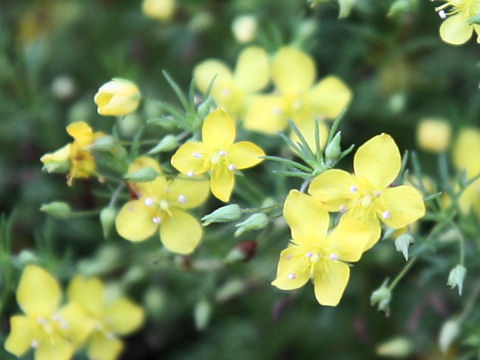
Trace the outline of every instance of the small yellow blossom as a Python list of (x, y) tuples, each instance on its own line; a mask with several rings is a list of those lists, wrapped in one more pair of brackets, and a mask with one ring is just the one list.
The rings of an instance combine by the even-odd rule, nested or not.
[(348, 282), (350, 271), (348, 262), (355, 262), (359, 260), (370, 237), (370, 231), (366, 226), (352, 219), (342, 220), (332, 232), (327, 234), (329, 223), (329, 216), (325, 207), (308, 195), (292, 190), (287, 197), (284, 207), (284, 216), (291, 229), (292, 241), (289, 247), (281, 252), (276, 278), (271, 284), (283, 290), (290, 290), (299, 288), (306, 284), (309, 279), (313, 280), (316, 299), (322, 305), (335, 306), (339, 303)]
[(398, 175), (401, 167), (401, 157), (397, 146), (392, 138), (385, 133), (374, 137), (359, 147), (354, 157), (354, 175), (339, 169), (328, 170), (316, 177), (312, 182), (309, 188), (309, 193), (318, 200), (324, 203), (329, 211), (346, 213), (342, 217), (355, 219), (367, 225), (371, 231), (371, 236), (365, 250), (370, 248), (379, 240), (381, 231), (380, 221), (395, 229), (401, 228), (416, 221), (425, 215), (425, 206), (420, 192), (410, 185), (391, 186)]
[(94, 100), (98, 107), (98, 113), (102, 115), (115, 116), (127, 115), (135, 111), (139, 104), (141, 96), (138, 87), (132, 82), (125, 79), (115, 78), (100, 87), (95, 95)]
[(472, 24), (468, 21), (476, 15), (480, 14), (480, 2), (477, 0), (450, 0), (445, 2), (442, 6), (436, 8), (435, 10), (438, 11), (440, 16), (445, 19), (440, 27), (440, 36), (443, 41), (453, 45), (461, 45), (468, 41), (471, 37), (474, 31), (477, 33), (477, 42), (480, 42), (480, 25), (476, 24)]
[(444, 151), (448, 148), (450, 142), (451, 132), (451, 127), (447, 120), (438, 118), (425, 118), (420, 121), (417, 127), (416, 136), (417, 134), (417, 142), (420, 148), (424, 150), (429, 152), (436, 153)]
[[(29, 265), (24, 270), (16, 293), (18, 304), (26, 315), (15, 315), (10, 318), (11, 331), (5, 343), (5, 349), (16, 356), (23, 356), (32, 348), (35, 352), (35, 360), (66, 360), (71, 359), (75, 349), (74, 343), (80, 342), (82, 338), (86, 337), (88, 330), (84, 330), (82, 319), (83, 312), (74, 305), (69, 305), (59, 308), (62, 296), (60, 287), (55, 278), (39, 266)], [(77, 324), (69, 320), (78, 320)]]
[(71, 282), (68, 289), (68, 297), (71, 303), (79, 306), (83, 308), (88, 322), (86, 326), (89, 330), (89, 336), (87, 340), (87, 353), (90, 359), (95, 360), (113, 360), (117, 359), (123, 348), (123, 343), (119, 336), (128, 335), (139, 329), (144, 321), (144, 312), (142, 308), (126, 298), (121, 298), (110, 300), (107, 296), (104, 285), (99, 278), (92, 278), (88, 279), (77, 275)]
[(88, 147), (94, 143), (96, 139), (105, 135), (100, 132), (93, 132), (92, 128), (85, 122), (81, 121), (70, 124), (66, 129), (68, 134), (75, 140), (52, 153), (48, 153), (44, 155), (40, 159), (44, 166), (47, 172), (64, 172), (69, 170), (67, 181), (68, 185), (72, 185), (74, 178), (88, 178), (97, 171), (94, 158)]
[(180, 178), (169, 180), (161, 173), (160, 165), (154, 159), (147, 157), (140, 157), (129, 167), (129, 174), (143, 168), (150, 167), (160, 174), (153, 181), (145, 182), (129, 182), (130, 187), (137, 199), (127, 202), (122, 208), (116, 218), (116, 228), (119, 234), (126, 239), (136, 242), (145, 240), (154, 234), (159, 228), (160, 238), (164, 246), (170, 251), (181, 254), (187, 254), (193, 252), (198, 245), (202, 235), (202, 228), (198, 220), (184, 210), (197, 207), (205, 201), (208, 195), (208, 181), (196, 178)]
[(234, 187), (234, 171), (252, 167), (260, 163), (265, 154), (261, 148), (251, 142), (243, 141), (235, 143), (236, 131), (234, 122), (226, 112), (222, 109), (217, 109), (208, 115), (205, 120), (202, 129), (202, 142), (193, 141), (183, 144), (172, 157), (171, 162), (172, 166), (182, 173), (190, 176), (202, 174), (210, 170), (210, 188), (213, 195), (222, 201), (228, 202)]
[[(276, 90), (273, 94), (257, 96), (252, 102), (248, 109), (245, 119), (245, 128), (270, 134), (275, 134), (287, 127), (287, 119), (292, 119), (310, 144), (315, 144), (314, 135), (315, 119), (334, 119), (350, 103), (352, 96), (350, 89), (338, 77), (330, 75), (314, 84), (316, 73), (314, 61), (309, 55), (297, 49), (288, 46), (280, 49), (274, 57), (271, 70), (273, 82)], [(327, 126), (321, 121), (320, 126), (322, 146), (326, 143), (328, 131)]]
[(176, 6), (175, 0), (143, 0), (142, 5), (142, 10), (145, 16), (160, 20), (161, 21), (167, 21), (171, 19), (175, 11), (175, 4)]
[(243, 118), (247, 104), (251, 95), (262, 90), (269, 84), (270, 78), (270, 74), (268, 56), (265, 50), (259, 47), (252, 46), (244, 49), (238, 57), (236, 67), (233, 73), (225, 63), (219, 60), (213, 59), (207, 59), (196, 66), (194, 70), (194, 78), (197, 86), (201, 92), (206, 93), (213, 80), (211, 95), (217, 104), (225, 109), (234, 119)]

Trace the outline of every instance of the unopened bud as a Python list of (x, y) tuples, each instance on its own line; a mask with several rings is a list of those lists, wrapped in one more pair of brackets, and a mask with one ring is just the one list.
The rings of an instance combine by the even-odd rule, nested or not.
[(418, 125), (416, 133), (418, 146), (427, 152), (437, 153), (446, 150), (449, 146), (451, 135), (451, 127), (447, 119), (440, 118), (423, 118)]
[(99, 215), (103, 233), (104, 238), (107, 239), (110, 237), (113, 227), (117, 213), (116, 209), (112, 207), (108, 206), (101, 210), (100, 214)]
[(160, 318), (164, 311), (166, 306), (167, 301), (165, 293), (160, 289), (155, 287), (151, 287), (146, 290), (144, 296), (143, 301), (148, 314), (152, 315), (155, 318)]
[(239, 205), (235, 204), (231, 204), (219, 208), (214, 211), (213, 212), (202, 217), (203, 225), (208, 225), (211, 223), (220, 223), (229, 222), (237, 220), (241, 217), (242, 213), (241, 209), (240, 209)]
[(395, 240), (395, 245), (396, 251), (401, 252), (405, 258), (406, 261), (408, 261), (409, 251), (409, 246), (414, 243), (414, 239), (413, 236), (407, 233), (406, 233), (399, 235)]
[(460, 327), (458, 321), (454, 320), (448, 320), (443, 324), (439, 334), (439, 338), (438, 341), (440, 349), (443, 353), (446, 353), (450, 347), (452, 343), (456, 340), (458, 336), (460, 331)]
[(386, 280), (381, 286), (381, 287), (375, 290), (371, 295), (370, 300), (371, 306), (373, 306), (377, 305), (377, 307), (379, 311), (383, 311), (388, 317), (389, 313), (389, 304), (391, 300), (391, 291), (387, 288), (387, 284), (388, 280)]
[(463, 284), (466, 274), (467, 270), (466, 269), (463, 265), (458, 264), (451, 270), (448, 277), (447, 284), (449, 286), (453, 289), (453, 288), (458, 287), (458, 291), (460, 296), (462, 293), (463, 288)]
[(257, 242), (254, 240), (247, 241), (241, 242), (235, 245), (225, 258), (225, 263), (233, 263), (241, 261), (247, 261), (253, 257), (256, 252), (257, 246)]
[(92, 150), (110, 152), (116, 145), (115, 137), (108, 135), (105, 136), (101, 136), (96, 139), (93, 144), (92, 144), (85, 149), (89, 150)]
[(235, 225), (237, 229), (234, 234), (235, 238), (241, 235), (247, 231), (251, 231), (263, 229), (269, 223), (268, 216), (264, 213), (254, 213), (242, 222)]
[(171, 151), (175, 149), (179, 146), (179, 143), (177, 137), (173, 135), (169, 134), (162, 138), (158, 144), (147, 153), (151, 154), (155, 154), (161, 152), (166, 152)]
[(71, 216), (72, 212), (71, 208), (68, 203), (57, 201), (56, 201), (49, 203), (45, 204), (41, 204), (40, 211), (44, 212), (56, 218), (61, 219), (65, 219)]
[(335, 163), (336, 160), (338, 160), (341, 154), (341, 148), (340, 144), (341, 140), (341, 131), (338, 131), (333, 138), (328, 144), (326, 147), (325, 151), (325, 155), (327, 163), (327, 165)]
[(195, 304), (194, 311), (194, 321), (196, 329), (200, 331), (204, 330), (208, 325), (210, 321), (211, 316), (212, 308), (210, 304), (207, 300), (203, 299), (201, 299)]
[(396, 0), (390, 7), (389, 11), (387, 14), (388, 17), (394, 16), (398, 14), (403, 14), (412, 10), (412, 7), (411, 3), (413, 3), (409, 0)]
[(153, 181), (158, 175), (157, 171), (151, 167), (147, 166), (133, 172), (125, 175), (124, 179), (135, 182), (146, 182)]
[(232, 32), (237, 42), (242, 43), (246, 43), (250, 42), (255, 39), (258, 29), (258, 25), (257, 21), (255, 17), (251, 15), (243, 15), (235, 18), (232, 24)]
[(376, 350), (377, 355), (394, 358), (404, 358), (408, 356), (412, 353), (413, 346), (411, 341), (405, 338), (400, 337), (396, 337), (385, 342), (379, 345)]
[(229, 300), (241, 294), (245, 289), (245, 285), (243, 281), (238, 279), (234, 279), (227, 282), (218, 290), (216, 294), (215, 299), (217, 302), (224, 302)]
[(25, 249), (27, 250), (23, 250), (17, 255), (17, 259), (21, 267), (25, 267), (26, 265), (38, 263), (39, 259), (37, 255), (31, 250)]

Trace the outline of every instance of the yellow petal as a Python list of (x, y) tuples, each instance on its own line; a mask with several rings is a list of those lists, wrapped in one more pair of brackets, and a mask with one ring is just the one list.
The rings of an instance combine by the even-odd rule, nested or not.
[(197, 207), (206, 201), (210, 192), (209, 187), (209, 182), (207, 179), (191, 178), (177, 178), (168, 183), (168, 196), (169, 202), (180, 208), (188, 209)]
[(329, 224), (329, 216), (326, 208), (312, 197), (296, 190), (291, 190), (288, 195), (284, 204), (283, 215), (291, 230), (292, 237), (295, 243), (299, 244), (305, 242), (310, 242), (318, 239), (322, 239), (326, 236)]
[(282, 290), (290, 290), (300, 288), (306, 284), (310, 277), (310, 262), (303, 251), (298, 246), (291, 246), (281, 252), (277, 270), (277, 274), (276, 278), (271, 284)]
[(66, 339), (60, 336), (52, 336), (46, 341), (41, 341), (35, 353), (35, 360), (69, 360), (73, 355), (74, 351), (74, 347), (72, 343)]
[(471, 38), (473, 31), (473, 26), (468, 23), (468, 19), (464, 17), (464, 13), (460, 12), (458, 14), (451, 16), (444, 20), (440, 27), (440, 36), (442, 40), (450, 44), (456, 45), (460, 45), (466, 42)]
[(390, 135), (383, 133), (372, 138), (359, 147), (354, 157), (354, 167), (355, 175), (363, 177), (378, 189), (383, 189), (390, 185), (395, 179), (400, 171), (401, 163), (401, 158), (399, 149)]
[(49, 317), (54, 314), (58, 307), (61, 299), (61, 289), (56, 279), (42, 268), (35, 265), (30, 265), (25, 268), (21, 277), (19, 285), (17, 289), (17, 302), (25, 313), (32, 317)]
[(352, 219), (344, 219), (342, 218), (337, 226), (330, 235), (326, 238), (326, 247), (330, 253), (336, 255), (340, 260), (350, 262), (355, 262), (359, 260), (363, 252), (365, 247), (371, 236), (371, 230), (364, 224)]
[(275, 134), (283, 130), (287, 127), (287, 122), (286, 105), (287, 105), (282, 97), (273, 95), (261, 95), (263, 96), (258, 96), (253, 99), (248, 108), (244, 121), (245, 128), (254, 131), (262, 132), (268, 134)]
[(10, 318), (10, 325), (11, 329), (8, 337), (5, 342), (5, 349), (9, 352), (19, 357), (26, 353), (30, 349), (32, 341), (38, 337), (39, 331), (38, 323), (32, 318), (26, 316), (20, 315), (15, 315)]
[(145, 156), (141, 156), (143, 157), (138, 157), (130, 164), (128, 169), (128, 173), (132, 173), (141, 169), (141, 168), (150, 167), (154, 169), (157, 173), (162, 173), (161, 167), (159, 163), (153, 158)]
[(213, 195), (218, 199), (224, 202), (228, 202), (234, 187), (234, 175), (232, 171), (228, 169), (228, 167), (223, 164), (214, 167), (211, 174), (210, 183), (210, 188)]
[(292, 47), (282, 47), (275, 56), (272, 65), (272, 79), (276, 87), (284, 94), (296, 94), (308, 91), (311, 87), (316, 77), (315, 65), (312, 58), (308, 55)]
[(102, 115), (110, 115), (114, 116), (127, 115), (132, 112), (135, 111), (139, 104), (141, 96), (140, 92), (136, 84), (128, 80), (116, 78), (110, 81), (101, 86), (95, 96), (94, 101), (98, 107), (98, 113)]
[(242, 51), (242, 52), (239, 56), (235, 70), (234, 79), (235, 84), (248, 92), (256, 92), (261, 90), (268, 85), (270, 76), (269, 71), (269, 66), (268, 55), (265, 50), (259, 47), (249, 47)]
[(100, 279), (96, 278), (87, 278), (77, 275), (71, 281), (67, 291), (67, 295), (70, 301), (80, 304), (94, 316), (99, 317), (103, 314), (104, 306), (104, 286)]
[(171, 163), (173, 167), (182, 173), (187, 174), (201, 174), (207, 171), (211, 167), (210, 160), (210, 151), (204, 144), (200, 142), (188, 142), (179, 147), (171, 159)]
[[(62, 335), (71, 340), (73, 345), (77, 348), (81, 346), (86, 341), (88, 337), (94, 330), (96, 324), (96, 320), (90, 317), (84, 307), (77, 303), (69, 303), (61, 308), (57, 313), (67, 326), (61, 327), (60, 331)], [(88, 294), (84, 294), (84, 297), (88, 297)]]
[(235, 124), (228, 114), (223, 109), (219, 108), (209, 114), (206, 118), (202, 127), (202, 140), (206, 146), (220, 149), (229, 147), (234, 141), (236, 134)]
[(326, 171), (314, 178), (309, 187), (308, 192), (316, 199), (324, 203), (329, 212), (337, 212), (347, 207), (354, 195), (351, 190), (352, 186), (356, 186), (355, 177), (349, 173), (345, 171), (337, 169), (332, 169)]
[(352, 219), (365, 225), (370, 231), (370, 236), (364, 248), (364, 252), (368, 250), (376, 244), (380, 238), (381, 232), (381, 226), (378, 217), (373, 208), (369, 208), (367, 209), (361, 206), (357, 206), (350, 210), (342, 216), (342, 221), (344, 221)]
[(473, 127), (469, 127), (461, 130), (457, 137), (457, 139), (453, 151), (453, 163), (457, 169), (465, 169), (468, 180), (480, 173), (480, 160), (478, 156), (480, 152), (480, 129)]
[[(165, 176), (159, 175), (153, 181), (143, 182), (134, 182), (130, 181), (129, 184), (130, 187), (135, 193), (138, 197), (151, 197), (155, 199), (160, 198), (165, 195), (166, 190), (167, 186), (167, 181)], [(129, 174), (133, 173), (143, 168), (151, 167), (153, 169), (159, 174), (163, 174), (159, 163), (154, 159), (150, 157), (139, 157), (129, 166), (128, 173)]]
[(224, 63), (220, 61), (211, 59), (212, 60), (206, 60), (202, 62), (194, 68), (194, 74), (195, 84), (203, 94), (204, 92), (205, 94), (212, 81), (214, 81), (213, 86), (218, 88), (218, 84), (231, 83), (233, 82), (232, 75), (230, 70), (228, 66)]
[(253, 143), (245, 141), (235, 143), (229, 147), (228, 152), (228, 162), (234, 165), (235, 169), (243, 169), (252, 167), (258, 164), (263, 161), (262, 157), (266, 155), (261, 148)]
[(153, 235), (158, 228), (158, 224), (153, 220), (157, 215), (157, 211), (154, 206), (146, 207), (144, 200), (135, 200), (127, 203), (121, 209), (116, 218), (116, 228), (119, 235), (131, 241), (141, 241), (146, 239)]
[(116, 338), (108, 338), (100, 334), (92, 337), (89, 343), (87, 350), (88, 357), (93, 360), (114, 360), (118, 358), (123, 349), (123, 345), (122, 341)]
[(66, 145), (59, 149), (51, 153), (48, 153), (42, 156), (40, 160), (45, 166), (48, 171), (48, 164), (51, 163), (60, 163), (65, 161), (68, 160), (70, 152), (70, 144), (66, 144)]
[(322, 115), (329, 119), (333, 119), (337, 117), (344, 108), (348, 106), (352, 98), (352, 92), (342, 80), (334, 76), (327, 76), (317, 83), (309, 92), (309, 99), (312, 107), (316, 115)]
[(387, 189), (382, 193), (380, 205), (377, 209), (377, 214), (381, 220), (392, 228), (397, 229), (409, 225), (425, 215), (425, 205), (421, 193), (411, 186), (404, 185)]
[[(298, 129), (301, 133), (307, 142), (307, 143), (313, 151), (316, 151), (315, 130), (315, 118), (312, 116), (305, 116), (299, 117), (293, 119)], [(328, 127), (324, 121), (319, 121), (319, 137), (320, 147), (322, 150), (325, 146), (328, 137), (329, 131)], [(290, 133), (290, 137), (294, 143), (301, 141), (293, 130)]]
[(143, 309), (139, 306), (126, 298), (120, 298), (113, 303), (106, 307), (105, 316), (106, 321), (110, 326), (114, 333), (120, 335), (127, 335), (137, 330), (143, 323), (145, 315)]
[(188, 254), (194, 251), (201, 239), (202, 235), (202, 228), (199, 222), (195, 217), (184, 211), (176, 208), (171, 208), (171, 217), (166, 217), (160, 228), (160, 237), (163, 244), (170, 251), (181, 254)]
[(316, 299), (321, 305), (330, 306), (336, 306), (339, 302), (343, 294), (349, 279), (349, 273), (350, 275), (349, 267), (345, 264), (339, 261), (331, 260), (318, 261), (314, 271), (314, 278), (313, 280)]
[(94, 135), (91, 127), (84, 121), (79, 121), (81, 122), (76, 122), (68, 125), (66, 129), (68, 134), (73, 137), (76, 143), (82, 148), (87, 147), (85, 146), (91, 145), (94, 140)]

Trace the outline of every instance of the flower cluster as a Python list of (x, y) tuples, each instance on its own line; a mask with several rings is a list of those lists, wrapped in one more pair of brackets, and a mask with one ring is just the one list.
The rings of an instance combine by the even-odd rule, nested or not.
[(68, 302), (62, 306), (62, 292), (59, 284), (55, 278), (42, 268), (36, 265), (29, 265), (25, 269), (21, 277), (17, 290), (17, 301), (24, 314), (15, 315), (10, 318), (11, 331), (5, 343), (5, 350), (17, 356), (22, 356), (33, 348), (35, 352), (35, 360), (70, 360), (75, 352), (80, 351), (85, 347), (89, 358), (93, 360), (116, 360), (123, 349), (123, 343), (120, 337), (133, 333), (142, 326), (144, 319), (144, 312), (142, 308), (126, 298), (109, 299), (103, 284), (99, 278), (93, 278), (89, 279), (77, 276), (72, 279), (67, 290)]

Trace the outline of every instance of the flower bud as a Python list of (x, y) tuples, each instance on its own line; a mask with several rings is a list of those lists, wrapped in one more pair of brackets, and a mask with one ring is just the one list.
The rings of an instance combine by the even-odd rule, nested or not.
[(100, 214), (99, 215), (102, 228), (103, 235), (105, 239), (109, 238), (115, 222), (115, 220), (117, 213), (116, 209), (110, 206), (108, 206), (101, 210)]
[(458, 336), (460, 331), (460, 327), (458, 321), (454, 320), (447, 320), (442, 326), (439, 335), (438, 341), (440, 349), (443, 353), (446, 353), (450, 347), (451, 344), (456, 340)]
[(124, 176), (124, 179), (134, 182), (146, 182), (153, 181), (158, 175), (157, 171), (151, 167), (147, 166), (135, 171), (131, 173), (129, 173)]
[(166, 307), (167, 300), (164, 291), (155, 287), (150, 287), (145, 292), (143, 301), (146, 309), (149, 315), (151, 315), (156, 319), (160, 318), (164, 311)]
[(325, 150), (325, 154), (327, 165), (333, 165), (339, 158), (341, 154), (341, 148), (340, 144), (341, 140), (341, 131), (338, 131), (333, 138), (327, 145)]
[(247, 241), (241, 242), (235, 245), (225, 258), (224, 261), (229, 264), (241, 261), (247, 261), (253, 257), (256, 251), (257, 247), (257, 242), (254, 240)]
[(115, 78), (100, 87), (94, 98), (94, 102), (98, 105), (98, 114), (109, 116), (116, 116), (127, 115), (136, 110), (139, 104), (141, 96), (138, 87), (132, 82), (125, 79)]
[(399, 14), (403, 14), (412, 10), (412, 1), (408, 0), (397, 0), (391, 4), (389, 11), (387, 14), (388, 18)]
[(68, 203), (57, 201), (56, 201), (49, 203), (45, 204), (41, 204), (40, 211), (44, 212), (56, 218), (61, 219), (65, 219), (71, 216), (72, 212), (71, 208)]
[(175, 0), (144, 0), (142, 3), (142, 10), (145, 16), (160, 20), (161, 21), (167, 21), (171, 19), (174, 13), (175, 9)]
[(463, 265), (458, 264), (450, 271), (447, 282), (447, 285), (451, 287), (452, 289), (456, 286), (458, 287), (458, 291), (460, 296), (462, 293), (463, 288), (463, 284), (466, 274), (467, 270), (466, 269)]
[(85, 150), (93, 150), (109, 152), (116, 146), (116, 142), (114, 137), (109, 135), (104, 135), (106, 136), (101, 136), (97, 137), (93, 143), (85, 148)]
[(235, 225), (237, 229), (234, 234), (235, 237), (241, 236), (244, 232), (263, 229), (269, 223), (268, 216), (264, 213), (254, 213), (242, 222)]
[(179, 146), (179, 143), (177, 137), (173, 135), (169, 134), (162, 138), (158, 144), (147, 153), (151, 154), (155, 154), (161, 152), (166, 152), (171, 151), (175, 149)]
[(17, 256), (17, 257), (18, 262), (21, 268), (25, 267), (26, 265), (39, 263), (39, 258), (32, 250), (26, 249), (27, 250), (22, 250)]
[(417, 127), (417, 142), (420, 148), (428, 152), (437, 153), (446, 150), (449, 145), (451, 136), (451, 129), (450, 125), (447, 120), (439, 118), (423, 118)]
[(241, 294), (245, 289), (245, 285), (243, 281), (239, 279), (232, 279), (234, 280), (230, 280), (223, 285), (217, 292), (215, 298), (216, 302), (225, 302)]
[(58, 173), (63, 173), (67, 172), (70, 168), (70, 162), (69, 158), (70, 152), (70, 144), (68, 144), (52, 153), (48, 153), (42, 156), (40, 160), (43, 164), (43, 169), (49, 173), (53, 172)]
[(395, 240), (395, 245), (396, 251), (401, 252), (405, 258), (406, 261), (408, 261), (409, 251), (409, 246), (414, 243), (414, 239), (413, 236), (407, 233), (406, 233), (399, 235)]
[(371, 295), (370, 300), (371, 306), (373, 306), (377, 305), (379, 311), (383, 311), (388, 317), (389, 313), (389, 305), (391, 298), (391, 292), (387, 287), (387, 279), (381, 286), (381, 287), (375, 290)]
[(243, 15), (235, 18), (232, 24), (232, 32), (234, 36), (238, 43), (245, 44), (243, 43), (248, 43), (254, 40), (257, 34), (258, 29), (258, 25), (257, 21), (255, 17), (251, 15)]
[(385, 342), (379, 345), (376, 350), (377, 355), (394, 358), (404, 358), (408, 356), (412, 353), (413, 346), (411, 341), (405, 338), (400, 337), (396, 337)]
[(235, 204), (230, 204), (217, 209), (211, 213), (206, 215), (201, 218), (204, 226), (208, 225), (211, 223), (220, 223), (229, 222), (237, 220), (241, 217), (242, 213), (241, 209), (240, 209), (239, 205)]
[(68, 99), (74, 95), (75, 91), (75, 84), (73, 80), (70, 76), (62, 75), (56, 77), (51, 84), (50, 88), (53, 95), (57, 98), (61, 100)]
[(200, 331), (204, 330), (208, 325), (211, 317), (212, 308), (210, 303), (206, 300), (205, 299), (201, 299), (195, 304), (194, 309), (194, 321), (196, 329)]

